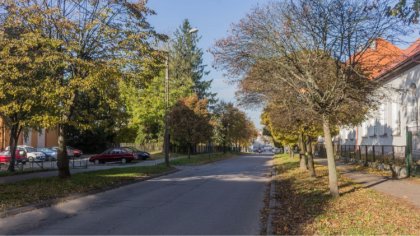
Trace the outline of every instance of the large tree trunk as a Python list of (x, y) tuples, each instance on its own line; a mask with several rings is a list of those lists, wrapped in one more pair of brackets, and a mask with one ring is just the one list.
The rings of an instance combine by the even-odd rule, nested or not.
[(307, 167), (306, 152), (307, 152), (306, 147), (304, 140), (303, 134), (301, 132), (299, 135), (299, 149), (300, 167), (301, 170), (306, 170), (309, 168)]
[(64, 130), (64, 125), (59, 125), (58, 140), (57, 162), (57, 166), (59, 171), (59, 178), (68, 178), (71, 176), (69, 168), (69, 160), (67, 156), (66, 144)]
[(187, 151), (188, 155), (188, 159), (192, 158), (191, 157), (191, 145), (189, 142), (187, 146), (188, 146), (188, 153)]
[(313, 156), (313, 149), (314, 151), (313, 143), (311, 137), (308, 136), (307, 139), (307, 143), (306, 148), (307, 146), (307, 151), (308, 167), (310, 174), (311, 177), (316, 177), (316, 175), (314, 163)]
[(338, 183), (336, 167), (334, 155), (333, 151), (333, 147), (331, 134), (329, 120), (328, 118), (324, 116), (323, 119), (323, 123), (324, 139), (327, 155), (328, 166), (329, 178), (329, 183), (330, 193), (333, 197), (337, 197), (339, 196)]
[(22, 129), (23, 128), (19, 127), (19, 124), (15, 124), (17, 125), (12, 125), (10, 132), (10, 134), (9, 141), (10, 139), (9, 145), (9, 149), (11, 157), (9, 164), (8, 170), (9, 172), (13, 172), (15, 171), (16, 155), (16, 154), (18, 139)]

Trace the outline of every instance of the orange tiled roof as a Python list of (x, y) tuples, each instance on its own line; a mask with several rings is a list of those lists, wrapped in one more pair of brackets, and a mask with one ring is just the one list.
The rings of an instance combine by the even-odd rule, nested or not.
[(412, 56), (416, 53), (420, 51), (420, 38), (418, 39), (411, 45), (405, 50), (404, 51), (406, 56), (410, 57), (411, 56)]
[(376, 44), (375, 47), (368, 48), (360, 60), (363, 69), (367, 70), (369, 73), (369, 78), (372, 79), (377, 78), (395, 68), (399, 64), (409, 58), (413, 56), (420, 51), (420, 38), (407, 48), (408, 49), (403, 50), (399, 48), (391, 43), (383, 39), (379, 39), (375, 40)]

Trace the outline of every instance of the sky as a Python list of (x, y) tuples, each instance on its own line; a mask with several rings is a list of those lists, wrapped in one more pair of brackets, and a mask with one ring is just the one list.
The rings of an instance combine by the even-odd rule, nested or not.
[[(223, 77), (223, 71), (218, 71), (212, 67), (213, 61), (213, 57), (208, 51), (214, 44), (216, 40), (226, 37), (232, 23), (236, 23), (248, 13), (255, 6), (265, 4), (269, 0), (149, 0), (148, 6), (155, 11), (157, 15), (149, 17), (149, 21), (158, 32), (170, 35), (181, 25), (184, 19), (189, 19), (191, 26), (199, 29), (198, 34), (202, 37), (198, 46), (203, 49), (204, 55), (204, 64), (206, 64), (210, 74), (205, 77), (205, 79), (213, 79), (212, 91), (218, 93), (218, 99), (228, 102), (236, 102), (235, 96), (236, 86), (227, 82), (227, 78)], [(252, 120), (257, 128), (261, 129), (260, 119), (261, 109), (247, 110), (241, 108)]]

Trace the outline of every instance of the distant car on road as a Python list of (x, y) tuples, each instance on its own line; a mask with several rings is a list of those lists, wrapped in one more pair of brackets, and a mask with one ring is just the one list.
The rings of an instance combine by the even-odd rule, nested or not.
[[(30, 161), (45, 161), (46, 157), (46, 155), (42, 152), (37, 151), (36, 149), (30, 146), (22, 145), (18, 145), (17, 148), (18, 151), (24, 151), (26, 154), (27, 159)], [(9, 151), (10, 149), (9, 145), (7, 148), (6, 146), (6, 151)]]
[(35, 149), (39, 152), (41, 152), (45, 154), (46, 156), (46, 160), (54, 161), (57, 160), (57, 150), (51, 149), (53, 148), (40, 147), (42, 148), (38, 147)]
[(150, 153), (143, 151), (137, 149), (133, 147), (122, 147), (122, 149), (124, 149), (133, 154), (135, 159), (138, 160), (145, 160), (151, 157), (150, 154)]
[[(10, 151), (2, 151), (4, 152), (0, 152), (0, 164), (7, 164), (11, 162), (11, 155)], [(26, 153), (23, 151), (16, 150), (16, 153), (15, 158), (17, 163), (20, 163), (25, 164), (28, 160), (26, 156)]]
[(135, 160), (134, 154), (126, 149), (124, 148), (110, 148), (103, 152), (103, 153), (91, 156), (89, 159), (90, 162), (95, 162), (93, 163), (98, 164), (108, 162), (113, 162), (120, 161), (124, 164), (132, 161)]

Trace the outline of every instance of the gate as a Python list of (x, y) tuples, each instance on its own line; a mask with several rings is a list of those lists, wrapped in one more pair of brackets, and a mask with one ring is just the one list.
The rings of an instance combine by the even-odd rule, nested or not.
[(420, 127), (418, 126), (414, 126), (410, 127), (406, 127), (406, 142), (407, 143), (406, 150), (406, 164), (407, 172), (408, 176), (415, 175), (417, 174), (417, 167), (419, 163), (420, 165)]

